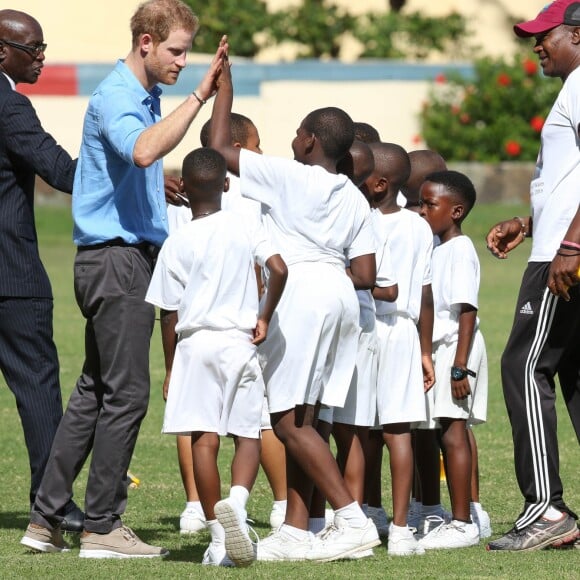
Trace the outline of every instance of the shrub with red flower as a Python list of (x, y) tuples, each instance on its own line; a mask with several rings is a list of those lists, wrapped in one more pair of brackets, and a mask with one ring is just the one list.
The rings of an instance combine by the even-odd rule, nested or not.
[(447, 78), (445, 74), (441, 73), (440, 73), (435, 76), (434, 81), (439, 84), (444, 84), (447, 82)]
[(529, 58), (525, 58), (522, 62), (522, 66), (524, 70), (525, 73), (530, 76), (536, 75), (538, 72), (538, 65), (537, 61), (532, 60)]
[(505, 143), (504, 148), (505, 152), (511, 157), (517, 157), (522, 153), (522, 148), (519, 142), (514, 140), (509, 140)]
[(540, 133), (544, 125), (545, 121), (543, 117), (537, 115), (533, 117), (530, 121), (530, 126), (535, 132)]
[(501, 72), (497, 77), (497, 83), (498, 85), (506, 87), (510, 85), (512, 81), (510, 76), (504, 72)]
[(518, 56), (511, 63), (503, 59), (482, 58), (473, 62), (473, 75), (463, 76), (451, 72), (443, 74), (447, 82), (434, 82), (430, 91), (428, 104), (420, 113), (421, 133), (427, 147), (436, 150), (448, 161), (482, 161), (495, 162), (503, 160), (535, 161), (540, 143), (540, 135), (544, 122), (561, 88), (561, 83), (556, 79), (547, 78), (540, 74), (538, 64), (527, 56)]

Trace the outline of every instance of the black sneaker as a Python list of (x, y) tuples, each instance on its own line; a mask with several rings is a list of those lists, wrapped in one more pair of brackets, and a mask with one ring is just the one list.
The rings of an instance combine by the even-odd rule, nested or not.
[(514, 528), (498, 539), (487, 544), (487, 550), (492, 551), (500, 550), (509, 551), (526, 551), (539, 550), (550, 546), (555, 547), (559, 547), (565, 544), (573, 543), (579, 535), (579, 531), (573, 518), (569, 514), (564, 513), (561, 519), (555, 521), (546, 519), (542, 517), (521, 530), (517, 530)]

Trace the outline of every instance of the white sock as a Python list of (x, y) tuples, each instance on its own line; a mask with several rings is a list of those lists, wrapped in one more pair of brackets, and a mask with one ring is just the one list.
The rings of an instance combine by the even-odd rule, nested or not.
[(222, 525), (217, 520), (211, 520), (207, 522), (207, 526), (209, 530), (211, 535), (211, 539), (212, 543), (217, 544), (223, 544), (225, 541), (225, 531)]
[(314, 534), (316, 534), (321, 531), (326, 527), (326, 521), (324, 517), (310, 518), (309, 517), (308, 530)]
[(296, 540), (302, 540), (308, 538), (308, 531), (297, 528), (284, 523), (280, 528), (280, 531), (284, 531), (285, 534)]
[(244, 487), (239, 485), (231, 486), (230, 493), (230, 498), (234, 500), (242, 509), (242, 510), (246, 510), (246, 506), (249, 496), (249, 491)]
[(398, 526), (393, 523), (391, 523), (392, 529), (391, 527), (391, 531), (396, 532), (400, 534), (406, 534), (411, 533), (411, 531), (408, 526)]
[(273, 506), (277, 506), (278, 507), (285, 512), (287, 507), (287, 500), (276, 500), (273, 502)]
[(337, 515), (344, 519), (350, 527), (361, 528), (365, 526), (367, 522), (367, 518), (358, 503), (355, 501), (350, 504), (339, 509), (335, 510), (335, 515)]
[(551, 504), (544, 513), (543, 516), (546, 519), (553, 521), (556, 521), (562, 518), (562, 512), (553, 506)]

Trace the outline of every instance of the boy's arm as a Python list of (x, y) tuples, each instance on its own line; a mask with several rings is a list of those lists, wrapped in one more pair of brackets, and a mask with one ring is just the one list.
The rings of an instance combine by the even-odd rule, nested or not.
[[(463, 369), (467, 369), (467, 362), (476, 322), (477, 313), (477, 309), (470, 304), (464, 303), (459, 305), (460, 309), (459, 320), (458, 339), (455, 358), (453, 366)], [(457, 399), (465, 399), (471, 392), (467, 375), (466, 377), (460, 380), (451, 379), (452, 396)]]
[(274, 254), (266, 260), (266, 266), (269, 271), (269, 275), (268, 288), (266, 292), (263, 306), (258, 318), (257, 324), (254, 333), (254, 338), (252, 343), (257, 345), (266, 340), (269, 322), (280, 299), (286, 283), (288, 272), (286, 264), (279, 254)]
[(371, 253), (351, 258), (350, 263), (350, 267), (347, 272), (354, 285), (355, 289), (373, 289), (376, 282), (376, 261), (375, 254)]
[(175, 332), (175, 328), (177, 321), (177, 311), (170, 311), (162, 309), (160, 311), (161, 332), (163, 349), (165, 362), (165, 369), (166, 373), (163, 385), (163, 396), (164, 400), (167, 400), (170, 376), (174, 358), (177, 341), (177, 336)]
[(220, 74), (217, 80), (218, 91), (213, 108), (210, 126), (208, 145), (221, 153), (226, 159), (228, 170), (236, 175), (239, 175), (239, 170), (240, 148), (233, 145), (232, 141), (230, 117), (233, 100), (233, 86), (231, 74), (231, 65), (226, 54), (221, 60), (221, 69)]
[(398, 296), (398, 285), (396, 282), (395, 284), (387, 287), (383, 287), (375, 286), (372, 290), (372, 295), (375, 300), (380, 300), (388, 302), (393, 302), (397, 300)]
[(418, 324), (418, 328), (420, 343), (424, 385), (424, 392), (427, 392), (435, 384), (435, 375), (432, 356), (432, 342), (434, 318), (434, 306), (432, 288), (431, 284), (425, 284), (422, 288), (421, 306)]

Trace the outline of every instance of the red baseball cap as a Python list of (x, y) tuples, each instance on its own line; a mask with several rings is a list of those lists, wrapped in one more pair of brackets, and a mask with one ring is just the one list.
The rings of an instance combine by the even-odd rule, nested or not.
[(515, 25), (514, 30), (517, 36), (522, 37), (529, 37), (544, 33), (562, 24), (576, 26), (580, 26), (580, 2), (569, 0), (556, 0), (549, 4), (539, 13), (535, 19)]

